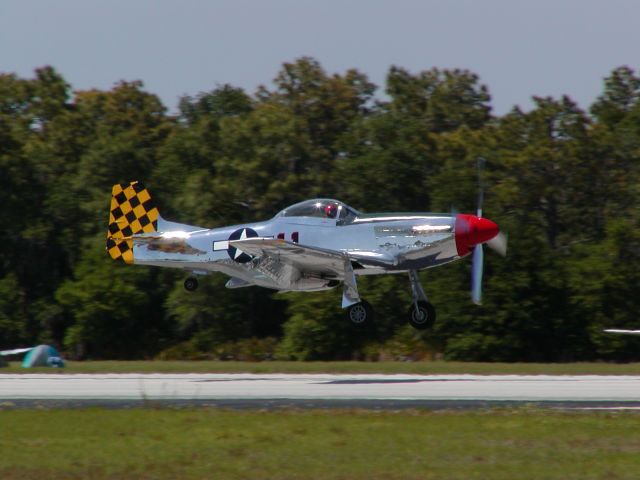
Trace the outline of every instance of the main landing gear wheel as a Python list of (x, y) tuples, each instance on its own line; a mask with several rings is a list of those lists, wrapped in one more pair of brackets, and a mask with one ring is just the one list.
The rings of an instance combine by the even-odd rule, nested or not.
[(419, 330), (427, 329), (433, 326), (436, 318), (436, 311), (432, 304), (425, 301), (418, 301), (417, 304), (413, 304), (409, 310), (408, 315), (409, 323), (415, 328)]
[(184, 287), (187, 291), (191, 292), (196, 290), (198, 287), (198, 281), (197, 279), (193, 277), (188, 277), (184, 282)]
[(373, 310), (371, 306), (368, 302), (363, 300), (361, 302), (354, 304), (347, 308), (347, 313), (346, 311), (347, 318), (351, 323), (353, 325), (359, 328), (361, 328), (371, 324), (373, 321)]

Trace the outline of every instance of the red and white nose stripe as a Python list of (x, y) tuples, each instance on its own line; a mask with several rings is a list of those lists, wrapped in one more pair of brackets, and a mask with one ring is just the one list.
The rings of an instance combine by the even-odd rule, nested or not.
[(455, 224), (455, 238), (458, 255), (463, 256), (469, 253), (476, 245), (484, 243), (495, 237), (499, 232), (499, 228), (497, 224), (488, 219), (467, 214), (457, 214)]

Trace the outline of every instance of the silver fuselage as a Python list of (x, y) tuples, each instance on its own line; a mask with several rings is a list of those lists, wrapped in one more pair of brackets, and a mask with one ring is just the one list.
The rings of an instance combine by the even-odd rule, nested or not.
[[(246, 258), (242, 264), (239, 260), (240, 253), (228, 246), (229, 239), (244, 231), (250, 231), (259, 237), (279, 238), (305, 246), (345, 253), (351, 259), (355, 275), (364, 275), (403, 272), (434, 267), (460, 258), (455, 241), (455, 216), (425, 213), (411, 214), (386, 214), (360, 215), (347, 221), (328, 218), (284, 216), (277, 216), (268, 221), (211, 229), (202, 229), (165, 222), (165, 230), (134, 239), (134, 264), (179, 268), (196, 273), (221, 272), (233, 278), (227, 286), (257, 285), (278, 290), (318, 290), (334, 287), (341, 277), (311, 276), (298, 272), (290, 265), (281, 265), (271, 257)], [(283, 270), (274, 276), (274, 265)]]

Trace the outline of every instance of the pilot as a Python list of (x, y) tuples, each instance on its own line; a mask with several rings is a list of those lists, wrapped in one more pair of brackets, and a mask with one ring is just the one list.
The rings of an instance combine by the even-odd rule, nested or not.
[(338, 210), (337, 206), (334, 204), (330, 203), (326, 205), (325, 210), (325, 214), (327, 218), (336, 218)]

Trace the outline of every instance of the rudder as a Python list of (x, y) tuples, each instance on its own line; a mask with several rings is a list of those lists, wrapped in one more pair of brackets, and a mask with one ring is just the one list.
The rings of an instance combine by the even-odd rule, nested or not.
[(110, 208), (109, 223), (107, 235), (107, 251), (114, 260), (120, 259), (129, 264), (133, 264), (133, 235), (144, 233), (156, 232), (158, 227), (159, 212), (147, 189), (141, 182), (134, 181), (127, 184), (117, 184), (112, 187), (112, 195)]

